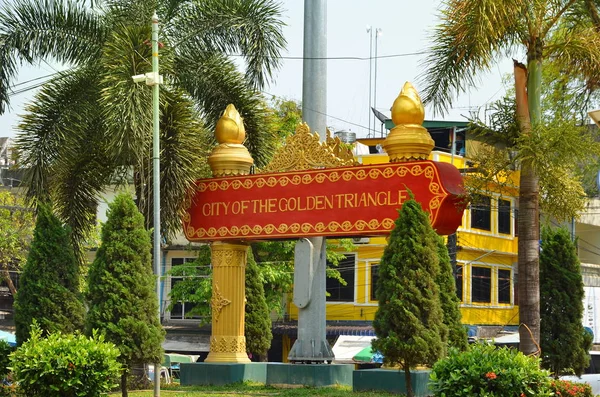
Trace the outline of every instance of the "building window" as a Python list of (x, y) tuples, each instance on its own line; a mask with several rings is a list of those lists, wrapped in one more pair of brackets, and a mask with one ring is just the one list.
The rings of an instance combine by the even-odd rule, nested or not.
[[(195, 316), (189, 316), (188, 313), (195, 307), (195, 303), (180, 301), (174, 305), (170, 313), (170, 319), (184, 319), (188, 318), (197, 319), (201, 317)], [(172, 268), (180, 266), (194, 262), (196, 258), (172, 258), (171, 262)], [(182, 277), (175, 277), (171, 276), (171, 290), (176, 285), (185, 279)]]
[(461, 302), (463, 301), (463, 266), (461, 265), (457, 265), (456, 268), (455, 278), (456, 284), (456, 292), (458, 297)]
[(472, 302), (485, 303), (491, 303), (491, 268), (487, 267), (481, 267), (473, 266), (472, 269), (471, 285), (472, 291), (471, 290), (472, 296), (471, 298)]
[(511, 234), (511, 202), (507, 200), (498, 199), (498, 232), (504, 234)]
[(347, 283), (344, 285), (339, 281), (337, 279), (327, 278), (326, 285), (326, 290), (329, 295), (326, 301), (349, 302), (353, 302), (354, 300), (355, 261), (355, 255), (351, 254), (345, 255), (345, 259), (340, 261), (337, 267), (328, 262), (328, 267), (337, 269), (340, 273), (341, 277)]
[(375, 264), (371, 264), (370, 269), (370, 299), (373, 301), (377, 300), (376, 291), (379, 276), (378, 275), (379, 265), (380, 264), (376, 263)]
[(490, 200), (490, 196), (476, 196), (471, 204), (471, 228), (472, 228), (490, 231), (491, 229), (491, 219)]
[(511, 284), (511, 271), (506, 269), (498, 269), (498, 303), (509, 304), (511, 303), (510, 298), (511, 292), (510, 294)]

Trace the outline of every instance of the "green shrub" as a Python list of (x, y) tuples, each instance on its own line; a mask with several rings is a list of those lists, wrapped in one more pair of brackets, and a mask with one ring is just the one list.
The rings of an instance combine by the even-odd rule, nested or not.
[(551, 383), (552, 390), (556, 396), (569, 397), (593, 397), (592, 390), (590, 385), (586, 383), (581, 383), (564, 380), (553, 380)]
[(525, 356), (516, 350), (505, 348), (497, 348), (492, 345), (483, 343), (478, 343), (470, 346), (465, 353), (452, 348), (448, 357), (437, 362), (433, 367), (430, 377), (430, 391), (437, 397), (470, 397), (474, 396), (485, 397), (537, 397), (552, 396), (551, 383), (548, 371), (539, 369), (539, 359)]
[[(10, 381), (12, 381), (9, 368), (10, 364), (10, 354), (16, 349), (11, 346), (4, 340), (0, 340), (0, 381), (2, 381), (2, 384), (0, 384), (0, 397), (11, 397), (16, 395), (16, 388), (15, 384)], [(8, 383), (4, 384), (5, 379)]]
[(9, 367), (10, 363), (10, 359), (9, 355), (15, 349), (9, 345), (5, 340), (0, 340), (0, 380), (6, 376), (10, 372)]
[(74, 397), (78, 396), (93, 397), (105, 394), (114, 387), (120, 374), (121, 368), (117, 361), (119, 351), (113, 344), (105, 342), (102, 336), (94, 335), (90, 338), (78, 334), (74, 335), (64, 335), (60, 333), (54, 333), (45, 338), (41, 338), (42, 331), (35, 324), (31, 330), (31, 338), (11, 355), (12, 368), (14, 379), (19, 385), (19, 392), (29, 397)]

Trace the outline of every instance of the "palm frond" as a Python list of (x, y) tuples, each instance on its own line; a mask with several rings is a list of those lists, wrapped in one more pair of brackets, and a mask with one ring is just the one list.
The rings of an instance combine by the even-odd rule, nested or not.
[(173, 32), (178, 36), (173, 39), (176, 48), (181, 48), (183, 52), (190, 53), (190, 48), (200, 49), (204, 52), (218, 52), (231, 55), (238, 54), (242, 56), (246, 64), (246, 75), (254, 88), (260, 88), (266, 84), (280, 64), (280, 52), (286, 46), (286, 41), (282, 33), (281, 8), (274, 0), (206, 0), (199, 2), (195, 2), (188, 6), (173, 23)]
[(187, 12), (187, 9), (184, 10), (184, 6), (192, 3), (192, 0), (163, 0), (159, 1), (157, 13), (161, 19), (161, 25), (170, 25), (173, 19), (182, 12)]
[(95, 226), (99, 199), (110, 182), (110, 177), (114, 170), (114, 163), (106, 160), (110, 157), (105, 148), (105, 131), (101, 114), (98, 109), (97, 97), (92, 101), (78, 103), (77, 112), (66, 127), (65, 134), (66, 139), (62, 143), (61, 151), (53, 167), (53, 182), (51, 188), (51, 196), (59, 216), (71, 229), (71, 236), (76, 252), (80, 254), (83, 249), (82, 243), (88, 239)]
[(77, 1), (45, 0), (35, 1), (17, 0), (11, 3), (6, 3), (0, 10), (0, 113), (5, 112), (5, 107), (9, 99), (9, 88), (16, 72), (15, 60), (32, 64), (42, 59), (52, 58), (59, 62), (77, 66), (98, 58), (107, 33), (101, 18)]
[(557, 67), (568, 72), (573, 78), (578, 78), (586, 82), (587, 88), (590, 92), (600, 88), (600, 31), (593, 26), (572, 26), (566, 25), (556, 30), (548, 41), (547, 46), (548, 59)]
[(514, 97), (505, 96), (501, 99), (494, 102), (484, 108), (484, 113), (483, 118), (476, 118), (470, 119), (469, 134), (486, 143), (497, 147), (508, 148), (514, 148), (517, 144), (517, 140), (520, 134), (520, 130), (516, 113), (516, 105)]
[(22, 121), (18, 127), (20, 131), (16, 138), (16, 147), (20, 163), (26, 171), (25, 175), (28, 199), (34, 201), (47, 199), (52, 183), (53, 171), (67, 136), (67, 129), (78, 115), (78, 104), (87, 102), (96, 98), (98, 94), (94, 81), (98, 71), (94, 69), (81, 69), (61, 73), (58, 77), (45, 84), (34, 98), (33, 102), (26, 106)]
[[(161, 97), (161, 136), (160, 145), (161, 205), (161, 215), (162, 235), (168, 238), (172, 237), (181, 230), (181, 221), (189, 195), (195, 186), (196, 180), (202, 177), (208, 177), (210, 173), (207, 162), (210, 146), (207, 142), (207, 136), (191, 101), (178, 92), (163, 90)], [(140, 201), (140, 209), (146, 218), (147, 226), (151, 227), (153, 221), (152, 210), (152, 189), (146, 188)], [(151, 156), (142, 171), (143, 184), (148, 187), (153, 186)]]
[(540, 204), (543, 211), (559, 220), (565, 220), (577, 215), (582, 209), (585, 202), (585, 194), (581, 182), (581, 177), (578, 171), (582, 164), (590, 163), (600, 156), (600, 145), (590, 133), (587, 128), (575, 126), (571, 119), (562, 119), (558, 117), (549, 125), (538, 125), (533, 129), (531, 134), (524, 134), (519, 137), (518, 142), (519, 151), (517, 159), (522, 162), (526, 162), (532, 166), (540, 179)]
[(106, 18), (112, 26), (121, 24), (150, 26), (152, 14), (158, 9), (158, 0), (146, 0), (142, 1), (138, 0), (103, 0), (103, 6), (106, 11)]
[(109, 138), (108, 149), (120, 165), (138, 165), (146, 156), (151, 145), (152, 139), (152, 91), (145, 83), (134, 83), (132, 76), (152, 71), (151, 60), (151, 48), (149, 44), (150, 34), (150, 23), (143, 25), (127, 25), (121, 24), (115, 27), (104, 49), (102, 60), (101, 105)]
[(74, 71), (62, 73), (59, 77), (46, 84), (28, 107), (22, 122), (19, 127), (21, 131), (16, 140), (21, 163), (26, 171), (27, 197), (33, 201), (52, 201), (57, 209), (61, 219), (71, 227), (73, 243), (78, 249), (95, 224), (95, 220), (98, 198), (108, 182), (112, 167), (104, 148), (104, 127), (98, 104), (98, 69), (80, 69)]
[(214, 132), (214, 126), (228, 104), (233, 103), (243, 118), (247, 134), (247, 139), (245, 143), (254, 159), (256, 166), (262, 167), (268, 163), (276, 145), (276, 136), (269, 121), (269, 113), (261, 95), (251, 90), (243, 76), (237, 71), (235, 65), (224, 56), (217, 55), (207, 56), (196, 54), (193, 58), (188, 56), (178, 57), (175, 61), (175, 67), (178, 84), (185, 89), (200, 106), (208, 129)]
[(494, 0), (446, 0), (444, 4), (440, 24), (435, 28), (432, 38), (431, 52), (424, 61), (425, 72), (418, 80), (424, 86), (423, 99), (425, 103), (432, 103), (435, 113), (443, 114), (452, 104), (454, 97), (475, 86), (478, 73), (489, 70), (500, 56), (508, 54), (517, 43), (526, 41), (528, 19), (524, 17), (529, 11), (526, 0), (513, 0), (500, 3)]

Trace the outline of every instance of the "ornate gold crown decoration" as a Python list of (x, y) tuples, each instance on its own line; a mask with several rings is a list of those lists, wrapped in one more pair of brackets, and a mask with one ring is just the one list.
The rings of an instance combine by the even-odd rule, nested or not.
[(329, 130), (327, 130), (327, 141), (321, 142), (318, 134), (310, 132), (309, 126), (305, 123), (302, 123), (297, 126), (295, 134), (288, 136), (283, 146), (276, 152), (271, 161), (267, 166), (260, 170), (260, 173), (291, 171), (348, 166), (357, 164), (355, 161), (351, 150), (343, 145), (339, 137), (332, 138)]
[(243, 144), (246, 135), (243, 120), (233, 104), (229, 104), (225, 110), (222, 116), (218, 121), (216, 127), (215, 136), (219, 144), (211, 153), (208, 159), (209, 164), (215, 177), (234, 175), (248, 175), (253, 164), (253, 160), (247, 149)]
[(391, 162), (400, 162), (427, 159), (434, 146), (434, 142), (429, 133), (422, 125), (424, 118), (424, 108), (421, 100), (416, 90), (410, 82), (406, 82), (403, 87), (399, 95), (394, 102), (392, 108), (392, 120), (396, 126), (392, 129), (386, 139), (383, 143), (383, 147), (389, 156)]

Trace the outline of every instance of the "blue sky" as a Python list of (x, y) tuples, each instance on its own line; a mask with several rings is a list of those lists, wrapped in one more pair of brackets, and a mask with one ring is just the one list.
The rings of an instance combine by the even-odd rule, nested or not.
[[(333, 131), (348, 130), (356, 132), (358, 136), (366, 136), (368, 132), (369, 104), (369, 35), (366, 31), (366, 25), (382, 29), (382, 34), (378, 40), (378, 55), (385, 57), (378, 60), (377, 69), (377, 109), (389, 116), (389, 109), (405, 81), (416, 82), (417, 78), (423, 71), (422, 62), (425, 55), (403, 55), (427, 51), (429, 34), (437, 22), (439, 0), (400, 1), (395, 0), (328, 0), (328, 57), (351, 57), (368, 58), (364, 60), (328, 60), (328, 124)], [(434, 116), (427, 108), (426, 119), (463, 120), (462, 115), (469, 115), (469, 109), (477, 107), (501, 97), (506, 89), (501, 82), (501, 77), (512, 72), (512, 61), (507, 59), (499, 63), (491, 71), (480, 76), (480, 88), (471, 90), (468, 94), (462, 95), (454, 102), (454, 107), (445, 116)], [(263, 90), (269, 94), (291, 99), (301, 99), (302, 73), (302, 59), (283, 59), (281, 69), (275, 74), (275, 80)], [(303, 45), (303, 16), (304, 2), (300, 0), (283, 0), (285, 29), (284, 33), (289, 45), (284, 56), (301, 58)], [(0, 136), (14, 136), (19, 114), (23, 113), (23, 105), (32, 100), (34, 90), (11, 97), (11, 110), (0, 117)], [(43, 63), (37, 67), (23, 67), (16, 83), (53, 73), (55, 69), (49, 64)]]

